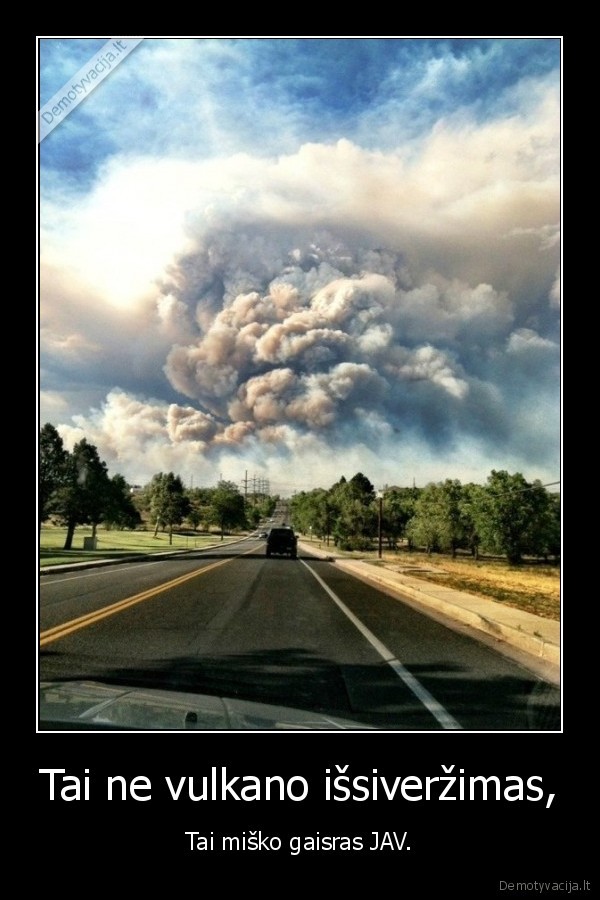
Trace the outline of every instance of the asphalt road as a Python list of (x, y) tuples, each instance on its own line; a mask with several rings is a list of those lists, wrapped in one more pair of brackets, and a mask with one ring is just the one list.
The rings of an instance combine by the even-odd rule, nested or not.
[(532, 731), (558, 728), (560, 691), (475, 639), (457, 631), (340, 570), (331, 563), (302, 554), (298, 560), (265, 557), (264, 542), (252, 539), (211, 551), (42, 577), (40, 585), (40, 680), (90, 680), (225, 696), (322, 712), (390, 731), (464, 730), (469, 731)]

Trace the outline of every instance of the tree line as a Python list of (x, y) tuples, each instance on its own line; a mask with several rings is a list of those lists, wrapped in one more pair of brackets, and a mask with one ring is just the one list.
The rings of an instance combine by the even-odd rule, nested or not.
[[(379, 497), (368, 477), (359, 472), (347, 481), (344, 476), (328, 489), (321, 488), (297, 493), (288, 502), (294, 529), (346, 550), (370, 550), (376, 538), (393, 550), (402, 539), (410, 548), (456, 555), (459, 550), (468, 551), (476, 558), (482, 553), (505, 556), (511, 564), (519, 564), (525, 557), (560, 558), (561, 495), (547, 490), (538, 479), (530, 484), (521, 474), (492, 470), (484, 486), (450, 479), (422, 487), (387, 487)], [(91, 525), (93, 536), (99, 524), (109, 528), (134, 529), (149, 520), (156, 536), (159, 529), (167, 531), (171, 542), (174, 528), (187, 522), (192, 529), (217, 527), (220, 531), (256, 528), (260, 521), (271, 516), (280, 497), (261, 494), (249, 502), (234, 482), (220, 480), (215, 487), (186, 488), (178, 474), (159, 472), (135, 495), (121, 474), (111, 476), (96, 447), (83, 438), (68, 452), (56, 428), (47, 422), (40, 431), (39, 470), (39, 527), (50, 518), (67, 527), (64, 549), (71, 549), (76, 525)]]
[(348, 481), (343, 477), (328, 490), (320, 489), (299, 493), (292, 498), (291, 506), (295, 527), (305, 533), (310, 533), (345, 550), (362, 550), (371, 548), (376, 537), (384, 540), (389, 548), (395, 548), (400, 540), (407, 541), (409, 549), (421, 548), (429, 553), (442, 552), (456, 556), (458, 550), (468, 550), (476, 559), (481, 552), (504, 556), (512, 564), (520, 564), (525, 556), (548, 558), (560, 557), (560, 531), (561, 523), (560, 494), (549, 492), (539, 480), (530, 483), (519, 473), (492, 470), (484, 486), (450, 479), (421, 488), (389, 487), (378, 496), (371, 482), (363, 473), (357, 473)]
[(92, 525), (92, 537), (101, 523), (106, 528), (135, 529), (150, 520), (156, 537), (158, 530), (167, 531), (171, 543), (174, 528), (186, 522), (195, 530), (202, 525), (207, 529), (217, 527), (222, 535), (227, 530), (255, 527), (262, 518), (271, 515), (278, 498), (258, 496), (249, 505), (235, 483), (221, 480), (214, 488), (186, 489), (180, 476), (172, 472), (157, 472), (148, 484), (135, 494), (122, 475), (109, 476), (107, 465), (100, 457), (97, 448), (84, 438), (75, 444), (71, 452), (67, 450), (59, 433), (53, 425), (46, 423), (40, 431), (38, 501), (39, 527), (49, 519), (66, 527), (65, 550), (71, 549), (75, 530), (78, 525)]

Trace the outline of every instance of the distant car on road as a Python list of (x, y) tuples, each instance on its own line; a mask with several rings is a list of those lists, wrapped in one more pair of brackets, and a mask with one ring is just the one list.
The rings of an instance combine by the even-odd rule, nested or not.
[(263, 539), (267, 539), (268, 535), (268, 532), (266, 531), (260, 531), (257, 535), (258, 538)]
[(297, 538), (292, 528), (288, 526), (284, 527), (272, 527), (267, 535), (266, 553), (267, 558), (273, 555), (283, 555), (288, 556), (293, 559), (297, 559)]

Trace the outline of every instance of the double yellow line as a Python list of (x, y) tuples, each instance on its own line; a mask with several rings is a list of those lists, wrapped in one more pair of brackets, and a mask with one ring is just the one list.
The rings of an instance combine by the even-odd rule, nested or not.
[[(226, 558), (160, 585), (156, 587), (117, 602), (100, 610), (90, 613), (44, 631), (40, 635), (40, 647), (65, 637), (78, 630), (124, 610), (136, 604), (144, 601), (184, 583), (200, 575), (233, 561), (233, 558)], [(246, 555), (251, 550), (239, 555)]]

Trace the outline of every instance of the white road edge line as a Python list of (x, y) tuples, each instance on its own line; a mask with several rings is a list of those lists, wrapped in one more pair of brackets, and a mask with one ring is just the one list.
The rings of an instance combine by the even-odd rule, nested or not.
[(462, 726), (454, 718), (402, 664), (378, 638), (357, 618), (314, 570), (302, 559), (300, 560), (347, 617), (371, 644), (383, 659), (437, 720), (445, 730), (462, 730)]

